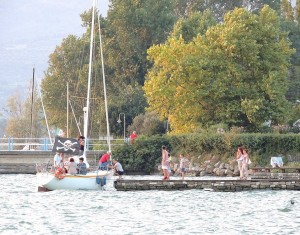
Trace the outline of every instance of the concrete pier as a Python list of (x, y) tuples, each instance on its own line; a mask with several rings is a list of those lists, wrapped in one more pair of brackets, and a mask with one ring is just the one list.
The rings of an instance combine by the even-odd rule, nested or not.
[(167, 181), (159, 180), (116, 180), (114, 183), (114, 187), (119, 191), (127, 191), (150, 190), (177, 190), (200, 189), (215, 191), (230, 192), (249, 190), (257, 190), (261, 189), (266, 190), (300, 190), (300, 179), (295, 180), (275, 179), (266, 179), (236, 180), (222, 180), (171, 180)]

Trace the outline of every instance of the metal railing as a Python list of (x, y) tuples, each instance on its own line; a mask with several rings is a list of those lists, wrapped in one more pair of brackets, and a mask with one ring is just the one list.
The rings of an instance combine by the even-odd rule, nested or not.
[[(53, 146), (49, 138), (15, 138), (10, 137), (6, 138), (0, 138), (0, 151), (31, 151), (35, 150), (42, 151), (51, 151)], [(102, 137), (104, 138), (94, 139), (87, 139), (87, 150), (108, 150), (108, 146), (107, 142), (106, 137)], [(129, 140), (127, 138), (124, 142), (124, 139), (114, 139), (111, 136), (110, 140), (112, 145), (122, 145), (128, 143)], [(54, 139), (53, 138), (52, 143), (54, 143)]]

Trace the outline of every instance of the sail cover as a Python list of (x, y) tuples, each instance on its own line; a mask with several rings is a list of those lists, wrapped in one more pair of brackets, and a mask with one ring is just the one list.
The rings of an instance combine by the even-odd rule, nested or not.
[(55, 140), (53, 147), (52, 152), (66, 153), (74, 155), (78, 155), (79, 153), (80, 145), (77, 139), (68, 138), (56, 137)]

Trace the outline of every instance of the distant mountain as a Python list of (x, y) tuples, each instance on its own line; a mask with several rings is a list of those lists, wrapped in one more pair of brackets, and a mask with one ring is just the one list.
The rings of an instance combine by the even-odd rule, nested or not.
[[(36, 77), (41, 80), (48, 65), (48, 57), (55, 49), (56, 45), (60, 45), (62, 39), (71, 34), (79, 36), (85, 31), (81, 26), (81, 21), (80, 14), (92, 7), (92, 1), (74, 0), (16, 0), (0, 0), (0, 27), (1, 31), (0, 44), (0, 80), (1, 84), (0, 95), (0, 112), (2, 112), (8, 98), (13, 92), (28, 92), (32, 76), (32, 68), (36, 67)], [(108, 9), (109, 0), (101, 0), (98, 6), (104, 17)]]

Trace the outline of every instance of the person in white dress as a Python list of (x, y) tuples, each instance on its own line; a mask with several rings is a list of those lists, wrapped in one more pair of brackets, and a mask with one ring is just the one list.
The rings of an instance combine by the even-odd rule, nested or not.
[(243, 149), (242, 147), (238, 147), (237, 153), (236, 156), (236, 160), (238, 164), (238, 167), (240, 175), (240, 180), (243, 176), (242, 170), (243, 154)]

